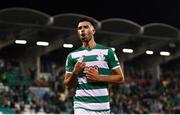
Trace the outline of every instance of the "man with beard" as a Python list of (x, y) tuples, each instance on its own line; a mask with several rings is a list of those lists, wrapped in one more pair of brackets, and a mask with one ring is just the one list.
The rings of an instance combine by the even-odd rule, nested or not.
[(67, 88), (72, 89), (70, 88), (75, 88), (75, 94), (73, 99), (74, 109), (74, 114), (109, 114), (110, 112), (110, 104), (109, 99), (108, 84), (110, 83), (115, 84), (119, 84), (124, 82), (124, 76), (118, 59), (114, 51), (110, 48), (96, 43), (95, 40), (94, 35), (96, 31), (96, 24), (92, 18), (88, 17), (82, 17), (84, 18), (79, 19), (77, 25), (77, 31), (80, 39), (82, 43), (82, 46), (74, 51), (69, 53), (66, 60), (66, 72), (64, 76), (64, 83)]

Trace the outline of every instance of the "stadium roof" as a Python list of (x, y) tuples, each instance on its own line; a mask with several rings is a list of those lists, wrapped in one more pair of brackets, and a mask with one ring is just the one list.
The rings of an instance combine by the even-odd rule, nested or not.
[[(63, 50), (63, 43), (69, 43), (73, 44), (75, 48), (80, 47), (81, 43), (76, 35), (76, 21), (81, 17), (89, 15), (73, 13), (62, 13), (52, 16), (44, 12), (28, 8), (21, 8), (8, 8), (0, 10), (0, 27), (0, 55), (5, 57), (10, 56), (20, 57), (19, 58), (30, 55), (43, 55), (55, 51), (59, 49), (61, 53), (65, 54), (74, 49), (68, 50)], [(103, 20), (99, 20), (93, 17), (92, 18), (96, 21), (99, 26), (99, 28), (96, 34), (96, 42), (112, 47), (116, 48), (117, 53), (122, 60), (128, 60), (139, 57), (144, 55), (147, 49), (154, 50), (158, 52), (161, 50), (167, 50), (171, 52), (173, 58), (169, 58), (166, 60), (171, 60), (175, 58), (179, 57), (179, 42), (180, 38), (179, 33), (179, 29), (171, 25), (163, 23), (159, 23), (155, 22), (141, 25), (134, 21), (121, 18), (108, 18)], [(122, 48), (130, 48), (134, 49), (134, 54), (126, 55), (121, 52)], [(38, 41), (47, 41), (50, 45), (47, 47), (38, 47), (35, 43)], [(18, 39), (27, 40), (28, 44), (26, 45), (18, 45), (13, 42)], [(176, 46), (171, 48), (170, 43)]]

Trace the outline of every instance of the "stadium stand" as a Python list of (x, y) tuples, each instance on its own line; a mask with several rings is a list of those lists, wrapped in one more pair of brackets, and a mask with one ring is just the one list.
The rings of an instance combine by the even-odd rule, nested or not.
[[(36, 10), (25, 8), (9, 8), (0, 10), (0, 93), (0, 113), (14, 114), (39, 113), (66, 114), (73, 113), (72, 98), (74, 94), (74, 90), (68, 90), (64, 87), (63, 82), (64, 69), (65, 59), (68, 53), (81, 45), (77, 38), (75, 30), (75, 22), (81, 17), (86, 16), (81, 14), (68, 13), (51, 16), (45, 13)], [(144, 25), (140, 25), (133, 21), (124, 19), (113, 18), (99, 21), (94, 19), (97, 22), (98, 28), (96, 36), (97, 42), (114, 48), (121, 63), (125, 76), (126, 83), (122, 85), (109, 85), (110, 89), (111, 103), (111, 113), (118, 114), (161, 114), (178, 113), (180, 110), (180, 74), (179, 70), (180, 60), (179, 29), (170, 25), (156, 22)], [(49, 43), (49, 46), (45, 47), (36, 45), (36, 41), (45, 41)], [(131, 54), (122, 53), (122, 48), (131, 48), (135, 51)], [(158, 53), (165, 50), (170, 52), (170, 56), (162, 56)], [(74, 48), (68, 49), (63, 47), (63, 43), (73, 44)], [(22, 39), (27, 41), (27, 44), (16, 44), (15, 40)], [(154, 51), (154, 55), (147, 55), (145, 50), (150, 50)]]

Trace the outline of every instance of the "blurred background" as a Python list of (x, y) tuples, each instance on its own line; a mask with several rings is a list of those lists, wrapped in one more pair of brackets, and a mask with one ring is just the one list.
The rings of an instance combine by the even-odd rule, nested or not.
[(39, 113), (68, 114), (73, 113), (72, 98), (74, 94), (74, 90), (67, 90), (64, 86), (63, 81), (63, 77), (65, 70), (65, 63), (67, 54), (72, 51), (81, 46), (81, 42), (76, 33), (76, 21), (80, 18), (84, 16), (92, 17), (97, 24), (98, 28), (95, 37), (96, 42), (112, 48), (116, 52), (125, 75), (125, 84), (119, 85), (109, 85), (110, 100), (111, 106), (111, 112), (115, 114), (126, 114), (159, 113), (165, 114), (174, 113), (180, 113), (180, 57), (180, 36), (179, 32), (180, 26), (179, 22), (180, 18), (179, 14), (180, 10), (178, 2), (174, 1), (169, 2), (159, 1), (153, 2), (127, 1), (123, 1), (116, 3), (118, 1), (111, 1), (100, 3), (96, 1), (69, 1), (56, 3), (51, 1), (41, 1), (23, 0), (11, 1), (5, 0), (0, 6), (0, 113), (26, 114), (31, 113)]

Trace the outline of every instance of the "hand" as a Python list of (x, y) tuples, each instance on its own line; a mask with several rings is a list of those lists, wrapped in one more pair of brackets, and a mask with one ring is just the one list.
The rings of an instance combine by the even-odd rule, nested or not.
[(82, 71), (85, 67), (85, 63), (83, 62), (77, 62), (74, 67), (73, 73), (77, 75), (78, 73)]
[(85, 73), (88, 80), (93, 81), (99, 81), (100, 76), (99, 78), (98, 66), (92, 66), (90, 67), (85, 67), (83, 73)]

